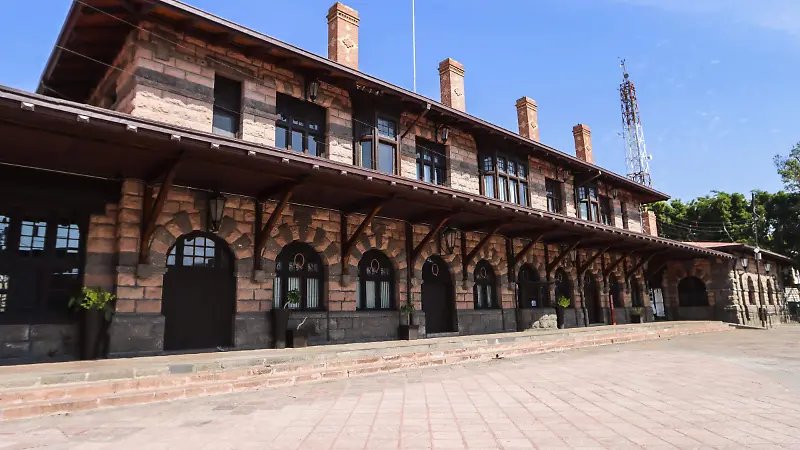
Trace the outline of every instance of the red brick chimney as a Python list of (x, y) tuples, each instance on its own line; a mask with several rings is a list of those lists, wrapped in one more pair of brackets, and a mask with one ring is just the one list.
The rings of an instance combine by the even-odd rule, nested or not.
[(465, 74), (464, 66), (460, 63), (450, 58), (447, 58), (439, 64), (441, 98), (443, 104), (458, 110), (465, 111), (464, 72)]
[(573, 127), (573, 133), (577, 158), (593, 164), (594, 160), (592, 151), (591, 132), (590, 128), (587, 125), (579, 124)]
[(657, 217), (654, 211), (646, 210), (642, 212), (643, 216), (643, 233), (649, 235), (658, 237), (658, 232)]
[(519, 134), (524, 137), (539, 142), (538, 115), (536, 102), (532, 99), (528, 97), (522, 97), (516, 101), (516, 105), (519, 129)]
[(359, 19), (357, 11), (337, 1), (329, 10), (327, 15), (328, 23), (328, 59), (347, 66), (353, 69), (358, 69), (358, 37)]

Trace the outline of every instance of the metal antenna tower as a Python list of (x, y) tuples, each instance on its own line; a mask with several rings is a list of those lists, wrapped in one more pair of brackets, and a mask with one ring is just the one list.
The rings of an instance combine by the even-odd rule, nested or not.
[(624, 58), (621, 62), (624, 79), (619, 88), (620, 93), (623, 130), (623, 137), (626, 147), (626, 158), (627, 176), (637, 182), (647, 186), (652, 186), (649, 166), (649, 162), (652, 157), (646, 150), (643, 129), (641, 124), (635, 85), (629, 78)]

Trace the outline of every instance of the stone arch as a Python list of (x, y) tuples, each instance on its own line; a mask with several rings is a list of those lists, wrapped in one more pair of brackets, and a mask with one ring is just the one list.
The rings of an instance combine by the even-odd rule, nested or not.
[(480, 261), (484, 260), (490, 263), (495, 273), (497, 280), (497, 287), (505, 286), (505, 282), (508, 278), (508, 265), (506, 261), (505, 243), (503, 237), (495, 236), (476, 254), (474, 259), (467, 268), (467, 279), (474, 282), (474, 272), (477, 265)]
[(523, 265), (527, 265), (535, 271), (536, 271), (541, 280), (546, 278), (546, 268), (542, 257), (540, 257), (536, 252), (543, 248), (541, 244), (537, 243), (532, 250), (525, 255), (520, 262), (515, 271), (519, 272)]
[[(338, 215), (298, 205), (287, 205), (272, 235), (268, 237), (261, 255), (263, 259), (263, 270), (269, 275), (274, 274), (276, 258), (285, 246), (295, 241), (307, 243), (320, 255), (326, 267), (326, 273), (329, 279), (333, 279), (341, 274), (340, 259), (340, 247), (338, 243), (338, 233), (334, 231), (328, 231), (323, 227), (324, 222), (333, 222), (337, 230), (339, 229)], [(266, 221), (275, 204), (271, 204), (268, 211), (266, 204), (262, 224)]]
[(363, 255), (371, 250), (379, 250), (392, 262), (396, 275), (395, 285), (404, 289), (405, 283), (399, 282), (406, 279), (408, 267), (408, 261), (405, 249), (405, 241), (400, 237), (403, 233), (398, 224), (386, 222), (376, 218), (371, 224), (368, 230), (357, 240), (346, 261), (350, 274), (356, 274), (358, 265)]

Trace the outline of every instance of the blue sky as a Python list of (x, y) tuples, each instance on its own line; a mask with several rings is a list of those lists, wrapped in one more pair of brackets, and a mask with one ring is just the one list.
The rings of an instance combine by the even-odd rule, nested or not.
[[(654, 187), (684, 201), (717, 190), (746, 192), (752, 189), (777, 190), (782, 186), (771, 160), (774, 153), (786, 153), (800, 138), (797, 109), (800, 99), (797, 82), (800, 71), (800, 2), (791, 0), (542, 0), (531, 1), (417, 0), (417, 65), (418, 93), (439, 100), (437, 63), (448, 56), (465, 64), (467, 112), (512, 130), (517, 129), (514, 101), (525, 94), (538, 102), (542, 142), (574, 154), (571, 129), (578, 122), (591, 126), (596, 163), (618, 173), (626, 172), (617, 87), (622, 78), (617, 58), (625, 57), (637, 87), (648, 150), (654, 155), (651, 167)], [(0, 18), (0, 84), (33, 91), (69, 7), (70, 0), (29, 0), (22, 2), (2, 2)], [(410, 0), (347, 0), (346, 4), (360, 11), (360, 70), (406, 88), (412, 89), (411, 16)], [(321, 55), (326, 55), (326, 13), (333, 0), (295, 0), (288, 2), (253, 0), (190, 0), (193, 5)]]

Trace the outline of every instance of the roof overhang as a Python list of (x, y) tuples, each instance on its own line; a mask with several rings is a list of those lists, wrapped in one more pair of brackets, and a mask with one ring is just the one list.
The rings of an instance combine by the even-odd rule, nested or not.
[(675, 259), (690, 259), (700, 257), (734, 258), (728, 254), (683, 243), (517, 206), (480, 196), (319, 158), (141, 119), (128, 115), (53, 98), (0, 87), (0, 131), (6, 143), (0, 157), (0, 163), (115, 179), (135, 178), (153, 181), (180, 156), (182, 162), (175, 178), (176, 185), (260, 198), (278, 192), (281, 185), (301, 181), (291, 197), (293, 202), (332, 210), (361, 211), (378, 202), (383, 202), (380, 216), (415, 223), (431, 223), (433, 218), (450, 217), (449, 226), (468, 231), (483, 231), (496, 228), (501, 235), (524, 238), (546, 231), (545, 241), (554, 244), (579, 242), (580, 247), (591, 248), (609, 247), (609, 251), (654, 254)]
[[(711, 249), (737, 256), (745, 254), (755, 254), (756, 248), (747, 244), (732, 242), (684, 242), (684, 243), (704, 248)], [(759, 248), (759, 252), (764, 256), (761, 257), (766, 257), (793, 265), (796, 263), (793, 259), (787, 256), (761, 248)]]
[[(424, 111), (431, 105), (428, 117), (446, 123), (450, 123), (474, 134), (500, 141), (511, 149), (530, 154), (572, 170), (583, 177), (598, 174), (603, 181), (634, 193), (643, 204), (669, 199), (668, 195), (565, 153), (415, 93), (219, 17), (175, 0), (79, 0), (73, 4), (41, 79), (38, 92), (44, 94), (85, 103), (117, 55), (126, 37), (136, 24), (146, 21), (166, 23), (188, 34), (194, 34), (218, 45), (231, 46), (246, 55), (277, 63), (301, 72), (309, 73), (331, 84), (348, 87), (359, 85), (370, 87), (406, 106), (409, 112)], [(73, 52), (60, 51), (59, 46), (69, 49)]]

